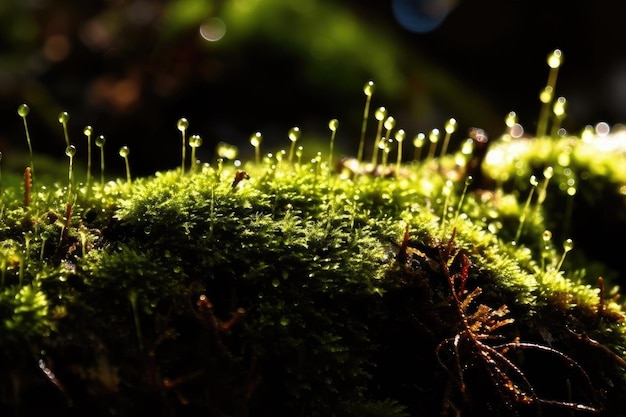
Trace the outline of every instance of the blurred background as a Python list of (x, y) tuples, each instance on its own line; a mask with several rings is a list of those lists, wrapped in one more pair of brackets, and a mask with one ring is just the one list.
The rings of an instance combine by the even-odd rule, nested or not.
[(561, 48), (564, 56), (555, 93), (568, 99), (564, 128), (577, 133), (586, 125), (604, 121), (613, 124), (626, 122), (626, 30), (626, 2), (593, 2), (578, 0), (349, 0), (124, 0), (92, 1), (64, 0), (3, 0), (0, 4), (0, 147), (3, 167), (22, 170), (28, 162), (23, 122), (15, 110), (22, 102), (31, 106), (27, 120), (36, 157), (64, 160), (65, 141), (58, 113), (68, 111), (68, 135), (78, 149), (75, 163), (85, 165), (87, 141), (82, 128), (93, 125), (93, 137), (105, 135), (107, 177), (122, 174), (125, 165), (117, 152), (122, 145), (129, 145), (132, 176), (152, 175), (155, 171), (179, 166), (181, 137), (175, 123), (181, 116), (189, 119), (188, 135), (198, 134), (204, 139), (198, 158), (214, 162), (217, 143), (224, 141), (238, 146), (240, 159), (248, 159), (255, 153), (248, 139), (256, 131), (263, 133), (263, 153), (289, 147), (288, 129), (298, 125), (305, 150), (327, 149), (329, 119), (340, 120), (335, 145), (338, 155), (356, 155), (365, 100), (363, 85), (371, 79), (375, 84), (366, 144), (372, 144), (375, 131), (374, 109), (384, 105), (408, 136), (440, 128), (453, 116), (460, 123), (450, 148), (465, 138), (469, 127), (481, 127), (493, 138), (503, 132), (506, 113), (515, 110), (527, 132), (533, 133), (540, 109), (538, 93), (546, 85), (549, 69), (545, 60), (552, 49)]

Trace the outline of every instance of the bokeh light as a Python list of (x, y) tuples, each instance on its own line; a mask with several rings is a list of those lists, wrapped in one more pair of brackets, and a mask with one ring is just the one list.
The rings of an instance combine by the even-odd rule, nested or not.
[(413, 32), (421, 33), (430, 32), (440, 26), (450, 11), (448, 0), (394, 0), (392, 4), (392, 10), (397, 21), (406, 29)]
[(226, 32), (226, 25), (222, 19), (215, 17), (208, 19), (200, 25), (200, 33), (203, 39), (212, 42), (218, 41), (223, 38)]

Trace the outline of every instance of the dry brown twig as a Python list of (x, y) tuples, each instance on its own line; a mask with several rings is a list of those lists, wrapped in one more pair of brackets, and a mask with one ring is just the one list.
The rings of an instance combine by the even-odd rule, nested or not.
[[(449, 303), (456, 315), (458, 331), (453, 335), (439, 342), (435, 351), (438, 362), (455, 381), (461, 394), (467, 402), (471, 383), (466, 380), (466, 374), (469, 369), (478, 369), (486, 375), (491, 382), (504, 408), (511, 410), (520, 405), (537, 406), (537, 415), (541, 415), (542, 406), (560, 407), (566, 410), (599, 413), (601, 409), (596, 403), (596, 392), (589, 376), (576, 360), (555, 348), (535, 343), (521, 341), (517, 338), (503, 342), (505, 336), (496, 332), (504, 327), (514, 323), (507, 306), (503, 305), (496, 309), (484, 304), (471, 308), (482, 293), (482, 288), (476, 287), (469, 292), (466, 288), (472, 263), (465, 251), (457, 247), (455, 241), (456, 230), (453, 230), (450, 240), (445, 244), (438, 244), (438, 260), (429, 259), (431, 264), (437, 264), (433, 271), (445, 277), (448, 290)], [(587, 403), (565, 400), (544, 399), (537, 391), (525, 373), (507, 354), (518, 351), (536, 351), (553, 357), (570, 369), (586, 395), (594, 400)], [(399, 246), (398, 260), (405, 265), (410, 265), (412, 255), (422, 252), (409, 246), (409, 234), (407, 229), (402, 242)], [(459, 405), (449, 398), (452, 394), (450, 390), (443, 404), (444, 409), (459, 410)], [(564, 384), (571, 384), (570, 379), (564, 377)]]

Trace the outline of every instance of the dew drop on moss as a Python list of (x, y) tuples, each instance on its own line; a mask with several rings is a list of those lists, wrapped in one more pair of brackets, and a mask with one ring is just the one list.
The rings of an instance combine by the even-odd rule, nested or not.
[(282, 317), (280, 321), (280, 324), (283, 326), (287, 326), (289, 324), (289, 320), (285, 317)]
[(185, 118), (180, 118), (177, 122), (177, 127), (179, 131), (184, 132), (188, 128), (189, 124), (188, 120)]
[(278, 279), (277, 280), (276, 278), (272, 280), (272, 286), (276, 288), (279, 287), (280, 283)]
[(371, 97), (373, 94), (375, 90), (375, 85), (373, 81), (368, 81), (365, 85), (363, 90), (365, 95), (369, 97)]
[(17, 112), (19, 116), (24, 118), (25, 117), (29, 114), (30, 109), (28, 105), (26, 104), (21, 104), (18, 108)]
[(491, 222), (493, 223), (489, 223), (487, 227), (488, 229), (491, 233), (496, 234), (502, 229), (502, 223), (500, 222)]
[(127, 146), (122, 146), (119, 151), (119, 155), (124, 158), (128, 157), (130, 152), (129, 147)]
[(76, 147), (73, 145), (69, 145), (68, 147), (67, 145), (65, 152), (66, 156), (70, 157), (74, 157), (76, 153)]
[(64, 124), (68, 122), (69, 120), (69, 115), (68, 113), (64, 111), (59, 114), (58, 119), (59, 123)]

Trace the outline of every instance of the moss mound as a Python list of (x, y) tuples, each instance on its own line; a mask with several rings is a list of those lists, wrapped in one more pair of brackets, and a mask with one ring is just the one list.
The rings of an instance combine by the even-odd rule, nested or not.
[[(626, 274), (620, 260), (620, 248), (609, 238), (625, 230), (626, 158), (621, 138), (560, 137), (564, 100), (556, 99), (551, 138), (546, 135), (555, 76), (562, 54), (557, 49), (547, 58), (552, 74), (540, 98), (544, 103), (536, 139), (513, 139), (510, 134), (488, 146), (485, 133), (475, 128), (456, 154), (446, 152), (457, 121), (449, 120), (441, 151), (437, 153), (438, 131), (432, 130), (427, 158), (419, 157), (427, 136), (416, 136), (414, 161), (401, 163), (404, 130), (395, 132), (396, 142), (381, 139), (383, 125), (389, 138), (396, 121), (381, 107), (374, 113), (379, 124), (371, 165), (363, 163), (363, 130), (357, 158), (332, 164), (336, 119), (328, 123), (333, 137), (327, 159), (320, 154), (302, 163), (303, 149), (294, 150), (300, 129), (289, 131), (292, 149), (260, 157), (260, 133), (251, 137), (256, 163), (218, 159), (215, 164), (196, 164), (195, 152), (203, 139), (190, 136), (192, 169), (185, 173), (185, 118), (176, 125), (183, 134), (182, 168), (131, 181), (126, 145), (119, 150), (127, 166), (127, 180), (91, 182), (89, 160), (86, 183), (78, 183), (72, 167), (76, 149), (66, 137), (69, 166), (66, 187), (35, 175), (32, 154), (21, 185), (1, 186), (0, 232), (0, 413), (15, 416), (61, 415), (132, 416), (378, 416), (621, 416), (626, 408), (626, 317), (619, 287)], [(374, 84), (363, 87), (367, 97), (364, 129)], [(511, 112), (506, 122), (511, 134), (519, 128)], [(233, 149), (223, 145), (219, 155), (233, 159)], [(17, 107), (26, 127), (27, 105)], [(388, 163), (397, 142), (397, 163)], [(69, 116), (63, 112), (58, 118), (65, 128)], [(83, 133), (91, 140), (91, 127)]]
[[(10, 415), (31, 416), (54, 410), (67, 415), (111, 415), (306, 416), (565, 415), (618, 415), (624, 410), (626, 339), (623, 306), (597, 275), (570, 261), (577, 251), (546, 234), (546, 229), (563, 221), (553, 211), (560, 198), (557, 192), (538, 202), (520, 185), (478, 183), (471, 176), (472, 155), (459, 153), (372, 171), (352, 172), (345, 161), (337, 169), (318, 157), (306, 163), (270, 158), (241, 167), (222, 161), (183, 174), (180, 170), (157, 173), (154, 177), (74, 187), (26, 185), (4, 189), (0, 255), (0, 374), (1, 408)], [(614, 175), (589, 171), (594, 164), (586, 168), (589, 186), (613, 179)], [(558, 149), (562, 139), (542, 145)], [(511, 165), (502, 163), (497, 172), (504, 173)], [(493, 164), (484, 173), (493, 177)], [(602, 258), (591, 261), (607, 266)]]

